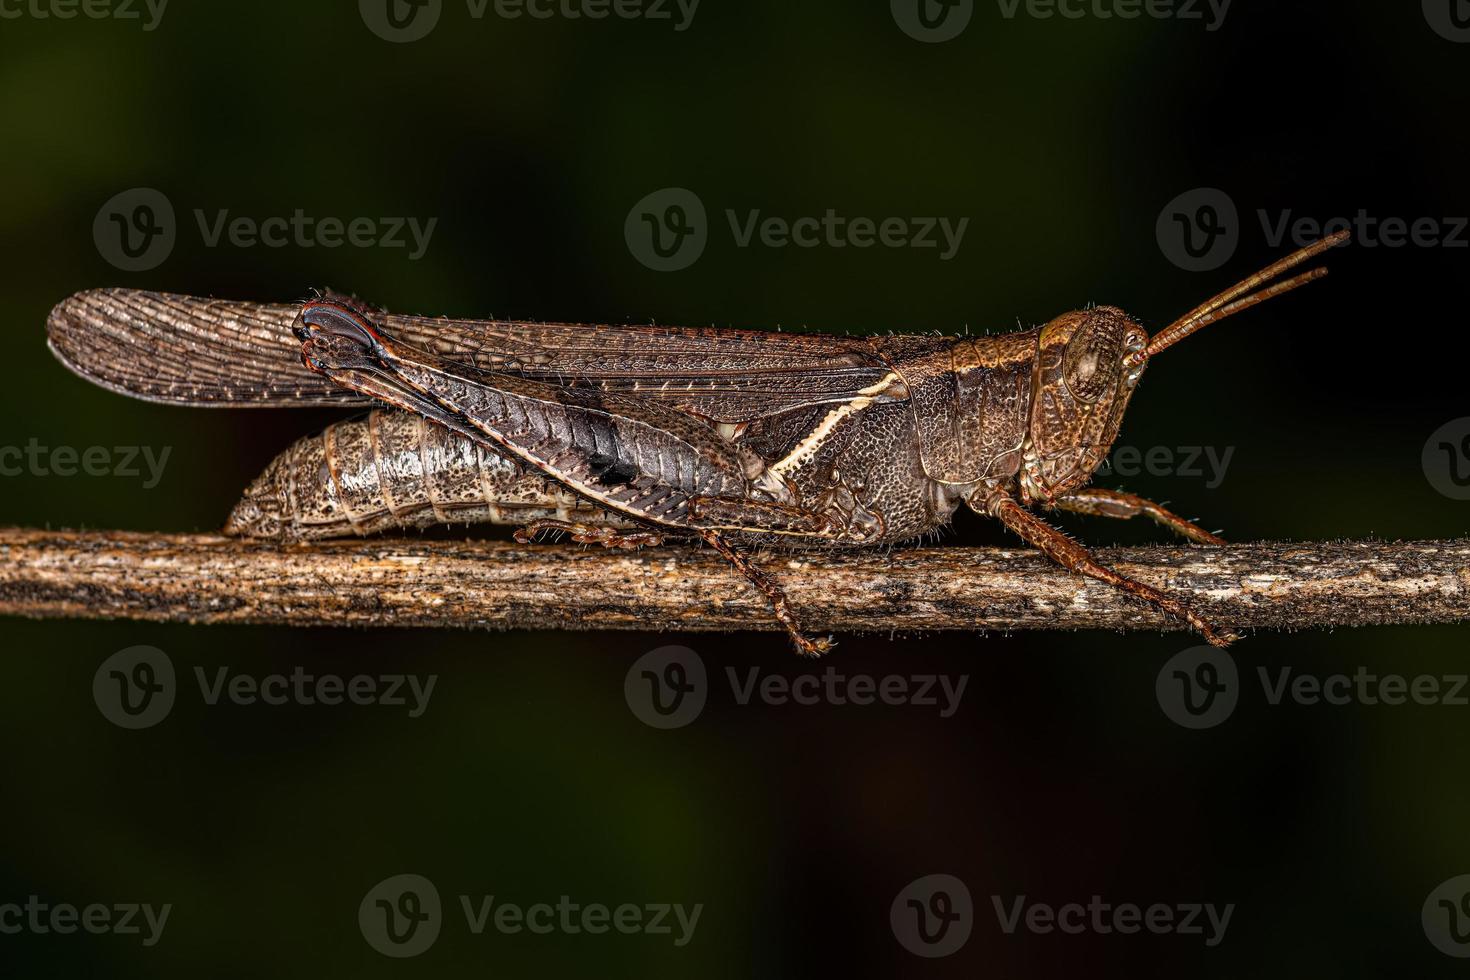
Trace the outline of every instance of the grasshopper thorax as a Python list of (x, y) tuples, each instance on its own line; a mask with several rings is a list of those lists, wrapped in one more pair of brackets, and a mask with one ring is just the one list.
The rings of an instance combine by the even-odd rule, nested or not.
[(1145, 362), (1136, 355), (1148, 345), (1148, 333), (1122, 311), (1110, 306), (1062, 314), (1040, 330), (1033, 379), (1033, 390), (1020, 479), (1023, 500), (1046, 503), (1087, 483), (1108, 452), (1118, 433), (1127, 403), (1142, 373)]

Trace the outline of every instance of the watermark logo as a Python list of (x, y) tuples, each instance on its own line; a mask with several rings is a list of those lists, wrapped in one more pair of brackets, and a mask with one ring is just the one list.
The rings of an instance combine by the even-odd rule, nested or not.
[(1116, 903), (1106, 901), (1099, 895), (1093, 895), (1087, 903), (1071, 902), (1060, 905), (1029, 901), (1025, 894), (1008, 899), (992, 894), (991, 901), (1001, 929), (1009, 936), (1023, 928), (1033, 934), (1059, 933), (1070, 935), (1089, 933), (1100, 935), (1145, 933), (1159, 935), (1200, 936), (1206, 947), (1212, 948), (1222, 943), (1235, 909), (1234, 902), (1219, 907), (1212, 903), (1154, 903), (1144, 906), (1132, 902)]
[(92, 20), (113, 20), (125, 22), (139, 22), (144, 32), (152, 32), (160, 25), (169, 0), (0, 0), (0, 20), (17, 20), (23, 18), (42, 20), (71, 20), (80, 16)]
[(766, 216), (758, 209), (748, 211), (743, 217), (731, 208), (725, 214), (734, 243), (740, 248), (748, 248), (755, 244), (774, 249), (793, 247), (807, 249), (822, 247), (837, 249), (850, 248), (863, 249), (879, 246), (889, 248), (935, 249), (940, 261), (949, 261), (957, 254), (969, 224), (969, 217), (953, 220), (947, 217), (889, 217), (878, 219), (860, 216), (848, 217), (830, 208), (821, 216), (806, 216), (790, 219), (779, 216)]
[[(703, 902), (688, 906), (681, 903), (609, 904), (577, 901), (563, 894), (554, 902), (517, 903), (493, 894), (460, 894), (456, 896), (468, 935), (479, 937), (489, 932), (506, 935), (639, 935), (671, 937), (676, 948), (691, 942), (703, 911)], [(448, 920), (435, 884), (419, 874), (398, 874), (377, 883), (363, 898), (358, 909), (359, 928), (368, 945), (387, 957), (406, 958), (421, 955), (435, 943)]]
[(675, 34), (689, 30), (701, 0), (466, 0), (470, 15), (474, 19), (484, 18), (488, 6), (492, 7), (497, 17), (507, 20), (526, 18), (537, 20), (563, 19), (572, 21), (583, 20), (603, 20), (613, 17), (622, 20), (644, 20), (652, 22), (671, 22)]
[(1439, 35), (1447, 40), (1458, 43), (1470, 43), (1470, 0), (1422, 0), (1423, 14), (1430, 27)]
[(367, 892), (359, 906), (358, 921), (363, 937), (372, 948), (387, 957), (406, 958), (418, 956), (433, 946), (439, 936), (443, 920), (440, 896), (433, 883), (423, 876), (414, 874), (399, 874), (383, 880)]
[(1199, 272), (1217, 269), (1232, 257), (1239, 243), (1241, 229), (1237, 209), (1229, 195), (1217, 188), (1201, 187), (1180, 194), (1163, 207), (1156, 221), (1156, 239), (1162, 253), (1174, 264), (1183, 270)]
[(528, 904), (507, 901), (495, 895), (460, 895), (459, 899), (469, 932), (477, 937), (493, 926), (494, 931), (501, 934), (566, 935), (598, 935), (614, 932), (624, 935), (670, 936), (676, 948), (682, 948), (691, 941), (704, 907), (702, 902), (687, 906), (681, 903), (624, 903), (613, 906), (598, 902), (584, 903), (562, 894), (555, 903), (539, 902)]
[[(1232, 0), (996, 0), (997, 13), (1004, 20), (1014, 20), (1021, 17), (1037, 20), (1129, 20), (1146, 19), (1202, 23), (1207, 32), (1216, 32), (1222, 27)], [(912, 39), (927, 43), (939, 43), (951, 40), (960, 35), (968, 25), (974, 12), (974, 0), (890, 0), (891, 13), (896, 24)]]
[(168, 716), (174, 704), (176, 693), (175, 673), (171, 660), (163, 651), (151, 646), (135, 646), (120, 651), (107, 658), (93, 675), (93, 699), (103, 716), (121, 728), (135, 730), (152, 727)]
[(1436, 949), (1448, 956), (1458, 958), (1470, 958), (1470, 874), (1450, 878), (1434, 889), (1426, 899), (1421, 912), (1421, 920), (1426, 936)]
[[(1470, 674), (1414, 675), (1378, 673), (1361, 664), (1354, 671), (1321, 675), (1298, 671), (1290, 665), (1257, 665), (1254, 673), (1265, 706), (1273, 708), (1289, 704), (1304, 707), (1386, 707), (1411, 706), (1470, 707)], [(1245, 685), (1232, 659), (1226, 652), (1202, 645), (1184, 651), (1169, 660), (1156, 678), (1156, 695), (1165, 714), (1183, 728), (1202, 729), (1220, 725), (1232, 715)]]
[(705, 706), (709, 689), (705, 665), (699, 655), (689, 648), (680, 646), (665, 646), (645, 654), (634, 663), (625, 676), (624, 691), (625, 700), (633, 714), (650, 727), (667, 730), (685, 727), (698, 718)]
[(156, 946), (161, 938), (173, 908), (171, 902), (156, 906), (150, 903), (92, 903), (82, 906), (70, 903), (56, 903), (44, 901), (37, 895), (30, 895), (24, 904), (17, 902), (0, 903), (0, 935), (68, 935), (82, 932), (93, 935), (141, 936), (142, 946), (150, 948)]
[(925, 43), (940, 43), (952, 40), (964, 32), (974, 14), (974, 0), (890, 0), (891, 14), (898, 27), (912, 39)]
[(1378, 674), (1361, 665), (1351, 674), (1337, 673), (1320, 676), (1308, 673), (1297, 673), (1290, 665), (1273, 668), (1258, 666), (1257, 673), (1267, 704), (1275, 708), (1287, 702), (1302, 706), (1399, 706), (1404, 705), (1461, 707), (1470, 706), (1467, 685), (1470, 675), (1416, 675), (1412, 677), (1394, 673)]
[[(682, 33), (690, 28), (701, 0), (465, 0), (465, 14), (471, 21), (480, 21), (491, 15), (505, 21), (534, 20), (601, 21), (611, 18), (672, 24), (675, 33)], [(359, 12), (364, 23), (373, 34), (390, 43), (408, 43), (423, 39), (436, 28), (443, 12), (443, 0), (359, 0)]]
[[(413, 720), (423, 716), (438, 681), (437, 675), (357, 675), (315, 674), (298, 665), (291, 672), (256, 675), (236, 672), (224, 665), (210, 670), (197, 665), (192, 672), (202, 703), (211, 707), (226, 703), (241, 707), (298, 705), (335, 707), (344, 705), (400, 708)], [(171, 660), (158, 648), (142, 646), (125, 649), (107, 659), (94, 675), (93, 696), (103, 716), (126, 729), (148, 728), (161, 722), (171, 710), (179, 690)]]
[(11, 478), (23, 476), (67, 478), (82, 475), (92, 477), (143, 478), (142, 488), (148, 491), (158, 486), (173, 447), (164, 446), (160, 452), (149, 446), (86, 447), (80, 450), (71, 446), (44, 446), (34, 436), (23, 446), (0, 446), (0, 477)]
[[(726, 667), (723, 674), (734, 704), (743, 708), (757, 703), (774, 708), (803, 708), (819, 705), (913, 707), (935, 711), (942, 720), (955, 716), (969, 683), (969, 675), (927, 674), (848, 674), (831, 665), (820, 671), (805, 671), (792, 676), (763, 670), (760, 666), (746, 668)], [(649, 726), (665, 730), (690, 725), (702, 712), (713, 687), (700, 655), (685, 647), (671, 646), (657, 649), (639, 658), (625, 675), (624, 696), (633, 714)]]
[[(1366, 248), (1440, 248), (1457, 249), (1470, 247), (1470, 216), (1432, 216), (1408, 217), (1376, 215), (1360, 208), (1355, 214), (1323, 218), (1299, 214), (1292, 208), (1275, 210), (1257, 208), (1253, 214), (1262, 240), (1271, 250), (1305, 247), (1333, 234), (1344, 231), (1350, 232), (1355, 245)], [(1175, 265), (1187, 271), (1209, 271), (1219, 268), (1234, 255), (1246, 227), (1232, 198), (1219, 188), (1195, 188), (1174, 198), (1161, 210), (1156, 223), (1156, 237), (1162, 253)]]
[(443, 0), (359, 0), (359, 10), (362, 20), (369, 30), (383, 40), (393, 43), (408, 43), (423, 39), (437, 26), (443, 11)]
[(908, 951), (923, 958), (939, 958), (951, 955), (963, 947), (970, 937), (974, 923), (973, 903), (968, 888), (958, 877), (948, 874), (932, 874), (914, 880), (897, 894), (890, 908), (890, 924), (895, 938)]
[(1042, 20), (1057, 18), (1068, 20), (1094, 19), (1099, 20), (1133, 20), (1144, 18), (1155, 20), (1200, 21), (1208, 33), (1222, 28), (1232, 0), (996, 0), (1004, 19), (1013, 19), (1023, 12), (1030, 18)]
[(1198, 730), (1215, 727), (1227, 720), (1234, 711), (1239, 699), (1240, 685), (1237, 668), (1229, 654), (1218, 648), (1203, 645), (1184, 650), (1170, 658), (1157, 674), (1155, 690), (1157, 700), (1165, 715), (1181, 727)]
[(935, 709), (940, 718), (948, 719), (956, 713), (969, 681), (969, 675), (919, 674), (893, 674), (878, 676), (867, 674), (848, 674), (829, 664), (823, 671), (802, 673), (793, 678), (781, 674), (765, 673), (758, 667), (749, 668), (743, 675), (731, 666), (725, 670), (736, 704), (744, 706), (755, 700), (770, 706), (858, 705), (914, 706)]
[[(238, 249), (269, 248), (310, 248), (403, 249), (409, 261), (418, 261), (425, 254), (439, 219), (397, 216), (344, 218), (311, 215), (297, 207), (290, 215), (256, 216), (234, 214), (229, 208), (195, 209), (191, 211), (202, 245), (211, 249), (226, 246)], [(123, 271), (145, 271), (158, 267), (170, 256), (179, 236), (173, 205), (165, 195), (152, 188), (137, 188), (115, 196), (104, 205), (94, 221), (94, 238), (101, 257)]]
[(703, 254), (709, 238), (709, 223), (703, 203), (694, 192), (682, 187), (668, 187), (653, 192), (638, 201), (628, 213), (624, 227), (625, 240), (631, 254), (643, 265), (655, 271), (664, 272), (678, 271), (688, 268)]
[[(830, 207), (821, 214), (793, 217), (765, 214), (759, 208), (742, 212), (725, 208), (724, 217), (732, 242), (736, 248), (803, 249), (821, 248), (842, 249), (892, 248), (933, 249), (941, 262), (956, 257), (971, 219), (927, 216), (873, 218), (843, 215)], [(664, 188), (642, 198), (629, 212), (624, 225), (624, 238), (633, 257), (654, 271), (678, 271), (689, 267), (703, 254), (711, 233), (705, 205), (697, 195), (685, 188)]]
[(1446, 423), (1434, 432), (1425, 443), (1421, 457), (1423, 471), (1430, 485), (1443, 496), (1455, 500), (1470, 500), (1470, 417), (1462, 417)]
[(139, 272), (151, 270), (162, 264), (173, 251), (177, 238), (177, 227), (174, 209), (166, 195), (154, 188), (138, 187), (116, 194), (101, 206), (94, 220), (93, 237), (99, 252), (106, 261), (124, 272)]

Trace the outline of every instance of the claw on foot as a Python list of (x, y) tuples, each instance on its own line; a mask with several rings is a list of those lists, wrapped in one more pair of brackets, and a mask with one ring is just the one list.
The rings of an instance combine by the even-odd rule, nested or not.
[(799, 632), (791, 632), (792, 641), (798, 655), (810, 659), (816, 659), (820, 658), (837, 646), (835, 640), (832, 636), (811, 638)]
[(1209, 644), (1218, 648), (1225, 649), (1240, 639), (1240, 635), (1230, 630), (1216, 630), (1208, 626), (1201, 630), (1204, 637)]

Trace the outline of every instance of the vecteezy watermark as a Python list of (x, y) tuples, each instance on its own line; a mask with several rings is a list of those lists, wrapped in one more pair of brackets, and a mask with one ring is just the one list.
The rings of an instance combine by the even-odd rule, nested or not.
[(774, 673), (766, 674), (758, 666), (742, 671), (727, 666), (725, 673), (736, 703), (744, 707), (755, 700), (770, 706), (855, 705), (912, 706), (935, 709), (939, 717), (947, 719), (955, 715), (969, 680), (969, 675), (927, 674), (847, 674), (830, 665), (819, 673), (805, 673), (792, 677)]
[(1470, 873), (1450, 878), (1433, 889), (1425, 900), (1421, 913), (1421, 922), (1427, 938), (1443, 954), (1457, 958), (1470, 958)]
[(891, 14), (897, 26), (913, 39), (926, 43), (941, 43), (958, 37), (968, 25), (974, 13), (974, 0), (890, 0)]
[[(1233, 0), (996, 0), (997, 11), (1003, 19), (1012, 20), (1023, 17), (1040, 20), (1060, 19), (1069, 20), (1131, 20), (1144, 19), (1201, 22), (1207, 32), (1218, 31), (1222, 25)], [(898, 27), (915, 40), (927, 43), (939, 43), (957, 38), (970, 23), (974, 12), (974, 0), (890, 0), (891, 14)]]
[(1404, 705), (1470, 707), (1470, 694), (1467, 690), (1470, 674), (1424, 675), (1411, 676), (1395, 673), (1378, 674), (1361, 665), (1351, 674), (1338, 672), (1325, 675), (1298, 673), (1290, 666), (1273, 667), (1258, 666), (1256, 671), (1267, 703), (1273, 707), (1288, 702), (1303, 706), (1347, 706), (1354, 705), (1377, 706), (1399, 706)]
[[(196, 665), (192, 672), (202, 701), (209, 707), (227, 703), (242, 707), (295, 705), (308, 706), (376, 706), (406, 709), (408, 717), (417, 719), (424, 714), (438, 679), (437, 675), (360, 674), (349, 677), (327, 673), (310, 673), (299, 665), (290, 672), (259, 675), (237, 672), (224, 665), (210, 670)], [(169, 715), (179, 691), (172, 661), (163, 651), (149, 645), (124, 649), (106, 659), (93, 676), (93, 697), (101, 714), (121, 728), (138, 729), (153, 727)]]
[[(1352, 215), (1321, 217), (1297, 214), (1293, 209), (1270, 210), (1261, 208), (1254, 211), (1262, 239), (1274, 251), (1289, 245), (1299, 249), (1340, 231), (1351, 231), (1354, 244), (1367, 248), (1470, 248), (1470, 216), (1431, 216), (1409, 217), (1375, 215), (1362, 208)], [(1219, 188), (1203, 187), (1181, 193), (1163, 207), (1156, 222), (1156, 240), (1165, 257), (1185, 271), (1209, 271), (1219, 268), (1234, 255), (1242, 237), (1243, 225), (1233, 198)]]
[(383, 880), (372, 887), (360, 902), (358, 913), (359, 927), (367, 943), (378, 952), (393, 958), (410, 958), (427, 951), (437, 940), (443, 924), (442, 904), (436, 886), (424, 876), (413, 874), (399, 874)]
[(1203, 479), (1205, 489), (1216, 489), (1222, 484), (1236, 447), (1192, 446), (1169, 447), (1155, 446), (1144, 449), (1128, 446), (1116, 446), (1096, 471), (1098, 475), (1112, 475), (1129, 478), (1146, 474), (1158, 477), (1177, 477), (1189, 479)]
[(1424, 17), (1431, 28), (1442, 37), (1455, 43), (1470, 43), (1470, 8), (1464, 0), (1421, 0)]
[[(1353, 670), (1319, 674), (1298, 671), (1290, 665), (1258, 665), (1255, 672), (1265, 706), (1274, 707), (1290, 704), (1305, 707), (1388, 706), (1427, 706), (1470, 707), (1470, 674), (1421, 674), (1379, 673), (1362, 664)], [(1172, 657), (1156, 676), (1156, 694), (1162, 711), (1182, 727), (1197, 729), (1212, 728), (1226, 721), (1236, 707), (1243, 687), (1234, 661), (1227, 652), (1205, 646), (1190, 648)]]
[(1432, 487), (1447, 498), (1455, 500), (1470, 500), (1470, 417), (1461, 417), (1446, 423), (1434, 432), (1425, 443), (1421, 456), (1423, 472)]
[(661, 272), (678, 271), (689, 267), (703, 254), (709, 239), (709, 223), (703, 202), (693, 191), (678, 187), (670, 187), (652, 192), (633, 205), (625, 219), (624, 232), (625, 243), (633, 257), (650, 269)]
[(1182, 651), (1169, 659), (1158, 672), (1155, 687), (1157, 700), (1164, 714), (1181, 727), (1192, 729), (1213, 728), (1228, 719), (1235, 709), (1240, 693), (1238, 673), (1234, 660), (1224, 651), (1211, 646), (1197, 646)]
[(0, 446), (0, 477), (11, 478), (23, 476), (71, 478), (77, 476), (143, 479), (142, 489), (152, 489), (158, 486), (173, 447), (166, 446), (158, 450), (148, 446), (87, 447), (79, 449), (71, 446), (44, 446), (33, 436), (24, 446)]
[(83, 905), (47, 902), (35, 895), (30, 895), (25, 902), (0, 902), (0, 935), (68, 935), (80, 932), (96, 935), (141, 936), (143, 947), (153, 947), (160, 941), (173, 907), (171, 903), (155, 906), (150, 903), (90, 903)]
[(635, 716), (651, 727), (662, 729), (677, 729), (692, 723), (703, 711), (709, 692), (706, 670), (702, 659), (690, 648), (679, 646), (665, 646), (649, 652), (637, 659), (625, 675), (624, 688), (625, 701)]
[(1057, 18), (1072, 20), (1129, 20), (1144, 19), (1201, 22), (1207, 32), (1218, 31), (1223, 24), (1232, 0), (995, 0), (1004, 19), (1014, 19), (1019, 15), (1042, 20)]
[[(757, 702), (770, 707), (849, 706), (910, 706), (933, 710), (946, 720), (955, 714), (968, 684), (969, 675), (923, 674), (847, 674), (830, 665), (820, 672), (805, 673), (792, 677), (778, 673), (767, 673), (757, 666), (743, 669), (727, 666), (723, 674), (734, 704), (743, 707)], [(671, 646), (654, 650), (637, 659), (624, 678), (624, 698), (634, 715), (653, 728), (668, 729), (684, 727), (697, 719), (707, 703), (711, 687), (703, 660), (690, 648)]]
[(71, 20), (80, 17), (92, 20), (114, 20), (124, 22), (138, 22), (144, 32), (153, 32), (160, 24), (169, 0), (0, 0), (0, 20), (34, 19), (39, 20)]
[[(471, 20), (480, 21), (491, 15), (507, 21), (560, 19), (569, 21), (636, 20), (670, 24), (675, 32), (685, 32), (691, 25), (701, 0), (465, 0), (466, 13)], [(395, 43), (405, 43), (421, 40), (436, 28), (444, 12), (444, 0), (359, 0), (359, 12), (367, 28), (383, 40)]]
[[(227, 208), (195, 208), (192, 212), (201, 243), (208, 248), (310, 248), (403, 249), (408, 261), (418, 261), (426, 252), (439, 218), (397, 217), (318, 217), (297, 208), (288, 215), (259, 216), (237, 215)], [(134, 188), (115, 195), (100, 207), (93, 224), (94, 241), (102, 258), (123, 271), (145, 271), (158, 267), (168, 258), (177, 243), (179, 230), (173, 205), (166, 195), (154, 188)]]
[(1156, 240), (1163, 254), (1178, 267), (1187, 271), (1209, 271), (1219, 268), (1233, 255), (1239, 243), (1241, 229), (1237, 209), (1231, 197), (1219, 188), (1201, 187), (1182, 193), (1166, 204), (1156, 220)]
[(903, 888), (894, 899), (890, 908), (890, 925), (896, 939), (908, 951), (925, 958), (938, 958), (952, 955), (964, 946), (971, 934), (974, 924), (974, 907), (968, 887), (958, 877), (948, 874), (931, 874), (915, 880)]
[[(940, 261), (948, 261), (957, 254), (969, 224), (969, 218), (927, 217), (883, 217), (846, 216), (829, 207), (822, 214), (793, 217), (766, 215), (759, 209), (723, 211), (735, 247), (864, 249), (876, 247), (934, 250)], [(624, 222), (624, 238), (632, 256), (645, 266), (656, 271), (678, 271), (689, 267), (704, 253), (711, 231), (702, 199), (686, 188), (670, 187), (647, 194), (631, 208)]]
[[(560, 895), (555, 902), (511, 903), (493, 894), (459, 894), (457, 900), (468, 934), (479, 937), (488, 931), (508, 935), (643, 935), (669, 938), (675, 947), (686, 947), (693, 938), (704, 907), (702, 902), (688, 907), (681, 903), (622, 903), (613, 905), (576, 901), (567, 895)], [(368, 891), (359, 905), (358, 918), (361, 931), (369, 946), (388, 957), (403, 958), (416, 956), (428, 950), (440, 935), (446, 919), (439, 893), (429, 878), (414, 874), (399, 874), (379, 882)]]
[(1001, 929), (1009, 936), (1022, 929), (1035, 934), (1059, 933), (1074, 935), (1088, 933), (1100, 935), (1141, 933), (1203, 937), (1205, 946), (1213, 948), (1223, 940), (1235, 909), (1234, 902), (1218, 907), (1212, 903), (1151, 903), (1146, 905), (1108, 902), (1094, 894), (1087, 903), (1071, 902), (1058, 905), (1029, 901), (1025, 895), (1008, 898), (992, 894), (991, 901)]

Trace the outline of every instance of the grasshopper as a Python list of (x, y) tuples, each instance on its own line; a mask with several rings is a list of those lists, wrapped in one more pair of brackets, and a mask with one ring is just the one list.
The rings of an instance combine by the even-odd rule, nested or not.
[(1122, 310), (1104, 305), (1065, 313), (1038, 328), (988, 336), (815, 336), (740, 330), (456, 320), (392, 315), (330, 292), (295, 306), (228, 302), (130, 290), (95, 290), (77, 294), (56, 307), (49, 320), (49, 345), (66, 366), (106, 388), (154, 401), (202, 406), (375, 405), (366, 417), (336, 424), (286, 450), (249, 488), (225, 524), (228, 535), (298, 541), (457, 521), (517, 524), (522, 544), (544, 531), (568, 532), (574, 541), (630, 549), (685, 538), (710, 545), (763, 592), (800, 653), (818, 656), (832, 640), (807, 637), (781, 589), (761, 568), (751, 551), (869, 548), (917, 540), (944, 527), (961, 504), (992, 518), (1066, 568), (1116, 587), (1184, 621), (1212, 644), (1226, 647), (1237, 635), (1209, 623), (1176, 597), (1119, 573), (1033, 512), (1037, 507), (1125, 519), (1144, 515), (1198, 545), (1222, 545), (1222, 539), (1141, 496), (1086, 487), (1117, 437), (1126, 407), (1150, 359), (1201, 328), (1327, 274), (1321, 267), (1283, 279), (1283, 274), (1346, 240), (1344, 232), (1297, 251), (1195, 308), (1152, 336)]

